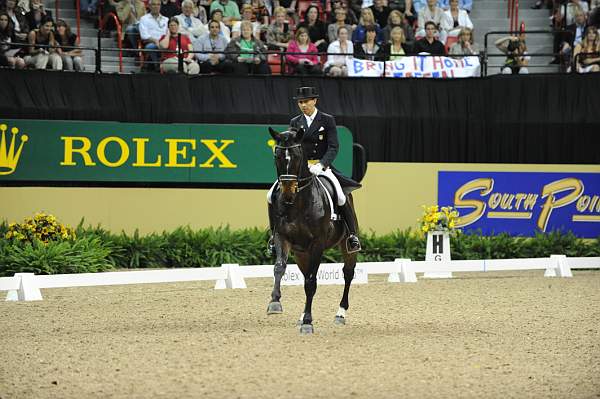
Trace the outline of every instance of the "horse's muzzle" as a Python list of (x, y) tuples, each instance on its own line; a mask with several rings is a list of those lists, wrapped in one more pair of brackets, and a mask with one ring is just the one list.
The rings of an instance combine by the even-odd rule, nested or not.
[(281, 185), (282, 191), (282, 192), (286, 192), (290, 193), (295, 194), (298, 192), (298, 176), (296, 175), (283, 175), (279, 176), (279, 181)]

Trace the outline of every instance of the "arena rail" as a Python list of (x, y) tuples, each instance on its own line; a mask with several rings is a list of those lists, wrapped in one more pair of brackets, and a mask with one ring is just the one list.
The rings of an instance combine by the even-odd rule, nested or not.
[[(31, 301), (43, 299), (40, 289), (154, 283), (168, 283), (190, 281), (216, 281), (214, 289), (242, 289), (247, 288), (245, 278), (273, 278), (273, 265), (260, 265), (240, 266), (236, 264), (224, 264), (219, 268), (198, 268), (74, 274), (48, 275), (36, 275), (32, 273), (18, 273), (11, 277), (0, 278), (0, 291), (8, 291), (6, 301)], [(564, 255), (552, 255), (546, 258), (458, 260), (448, 262), (414, 261), (407, 259), (397, 259), (392, 262), (370, 262), (358, 263), (356, 267), (355, 283), (366, 283), (369, 275), (388, 274), (387, 281), (391, 283), (417, 283), (416, 273), (435, 272), (480, 272), (503, 271), (544, 270), (544, 277), (572, 277), (572, 268), (581, 269), (600, 269), (600, 257), (568, 257)], [(321, 264), (320, 271), (324, 270), (324, 275), (318, 276), (319, 284), (343, 284), (342, 263), (337, 263)], [(282, 285), (301, 285), (303, 281), (296, 265), (290, 263), (286, 270), (286, 275), (295, 273), (297, 278), (286, 279), (284, 275)]]

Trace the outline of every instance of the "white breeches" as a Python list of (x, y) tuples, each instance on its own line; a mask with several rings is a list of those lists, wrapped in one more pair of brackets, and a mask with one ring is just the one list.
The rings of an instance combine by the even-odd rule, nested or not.
[[(329, 167), (318, 175), (323, 175), (327, 177), (333, 184), (336, 191), (337, 197), (337, 202), (339, 206), (343, 206), (346, 201), (346, 197), (338, 180)], [(267, 194), (267, 200), (269, 204), (272, 204), (272, 194), (276, 187), (277, 187), (278, 181), (276, 181), (271, 187)]]

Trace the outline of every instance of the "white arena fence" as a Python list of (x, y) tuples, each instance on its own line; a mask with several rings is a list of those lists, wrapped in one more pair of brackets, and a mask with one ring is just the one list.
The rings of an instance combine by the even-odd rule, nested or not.
[[(8, 291), (6, 301), (25, 301), (42, 300), (41, 289), (91, 286), (95, 286), (194, 281), (215, 281), (215, 289), (246, 289), (246, 278), (273, 278), (274, 265), (261, 265), (241, 266), (237, 264), (225, 264), (217, 268), (197, 268), (112, 272), (76, 274), (38, 275), (31, 273), (17, 273), (12, 277), (0, 277), (0, 291)], [(467, 260), (457, 260), (444, 262), (434, 261), (412, 261), (408, 259), (396, 259), (392, 262), (372, 262), (356, 263), (354, 284), (367, 284), (369, 275), (388, 274), (387, 281), (391, 283), (417, 283), (417, 273), (510, 271), (531, 270), (544, 270), (545, 277), (572, 277), (571, 269), (600, 269), (600, 257), (568, 257), (564, 255), (552, 255), (546, 258), (538, 258)], [(342, 263), (321, 264), (318, 276), (318, 284), (344, 284)], [(296, 264), (289, 264), (282, 280), (282, 285), (302, 285), (304, 280)]]

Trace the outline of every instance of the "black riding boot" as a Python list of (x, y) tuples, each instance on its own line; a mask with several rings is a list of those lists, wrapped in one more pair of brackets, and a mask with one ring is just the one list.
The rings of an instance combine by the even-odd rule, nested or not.
[(348, 253), (358, 252), (362, 249), (360, 241), (356, 234), (356, 221), (354, 213), (352, 209), (348, 200), (347, 200), (344, 206), (340, 208), (342, 216), (345, 222), (349, 232), (349, 235), (346, 242), (346, 245)]
[(268, 241), (267, 248), (268, 253), (274, 256), (276, 255), (274, 241), (273, 235), (274, 223), (274, 214), (273, 205), (269, 203), (268, 204), (269, 228), (271, 233), (270, 237)]

